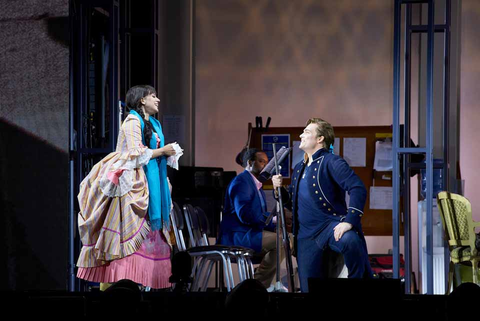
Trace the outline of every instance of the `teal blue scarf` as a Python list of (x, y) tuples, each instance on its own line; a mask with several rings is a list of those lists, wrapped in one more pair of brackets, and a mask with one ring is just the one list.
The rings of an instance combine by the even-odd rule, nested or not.
[[(150, 221), (152, 230), (160, 230), (164, 223), (168, 228), (169, 224), (169, 216), (171, 204), (171, 198), (167, 178), (167, 161), (165, 156), (159, 156), (161, 157), (151, 159), (148, 164), (143, 167), (147, 178), (149, 191), (149, 199), (148, 214)], [(151, 149), (156, 149), (157, 141), (153, 132), (149, 144), (146, 144), (143, 132), (145, 124), (143, 118), (135, 111), (131, 109), (130, 113), (138, 117), (141, 123), (142, 139), (143, 144)], [(164, 136), (160, 122), (156, 119), (150, 116), (149, 120), (160, 139), (160, 146), (164, 148)]]

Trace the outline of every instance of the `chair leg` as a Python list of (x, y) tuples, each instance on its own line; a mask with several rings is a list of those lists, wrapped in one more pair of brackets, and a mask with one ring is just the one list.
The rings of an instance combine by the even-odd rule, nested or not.
[(197, 290), (195, 290), (200, 292), (203, 291), (203, 285), (206, 281), (208, 284), (208, 280), (204, 281), (207, 277), (206, 272), (210, 263), (211, 260), (207, 259), (208, 258), (203, 258), (202, 260), (202, 264), (199, 271), (199, 276), (197, 284)]
[[(221, 258), (223, 265), (222, 263), (224, 274), (224, 278), (226, 282), (227, 293), (231, 291), (231, 277), (232, 279), (231, 266), (229, 271), (229, 265), (227, 264), (227, 260), (224, 255), (220, 254), (219, 254)], [(229, 260), (228, 261), (229, 263)]]
[(455, 268), (453, 263), (450, 260), (449, 269), (449, 274), (447, 287), (446, 292), (447, 295), (451, 293), (450, 292), (452, 288), (453, 284), (454, 268)]
[(229, 256), (226, 257), (226, 258), (230, 281), (231, 287), (232, 289), (235, 285), (235, 283), (233, 275), (233, 271), (231, 261)]
[(201, 291), (204, 292), (206, 291), (208, 287), (208, 283), (211, 275), (212, 268), (215, 262), (216, 261), (210, 260), (208, 264), (207, 269), (205, 280), (202, 287)]
[(200, 265), (203, 258), (199, 256), (195, 257), (194, 258), (194, 262), (192, 270), (192, 272), (191, 277), (195, 279), (197, 273)]
[(249, 278), (248, 265), (248, 264), (244, 256), (241, 256), (242, 268), (243, 275), (244, 279), (245, 280)]
[(221, 268), (223, 267), (221, 263), (223, 262), (218, 261), (217, 264), (217, 269), (218, 277), (217, 275), (220, 291), (221, 289), (221, 293), (222, 291), (223, 293), (226, 286), (225, 281), (224, 270)]
[(473, 283), (477, 284), (477, 285), (479, 284), (478, 279), (478, 264), (479, 262), (475, 259), (471, 261), (472, 263), (472, 269)]
[(253, 264), (252, 260), (249, 258), (247, 259), (250, 271), (250, 278), (253, 279), (254, 277), (255, 270)]
[(236, 256), (238, 272), (239, 276), (239, 282), (241, 282), (245, 280), (246, 278), (245, 263), (242, 257), (239, 255), (240, 256)]
[(200, 290), (201, 286), (202, 277), (204, 269), (206, 263), (206, 259), (202, 258), (199, 258), (198, 264), (197, 266), (197, 270), (194, 276), (193, 284), (192, 285), (192, 291), (194, 291), (196, 292)]
[(198, 281), (198, 267), (199, 261), (202, 259), (199, 257), (195, 257), (194, 260), (191, 277), (192, 277), (192, 283), (190, 287), (191, 292), (192, 291), (195, 291), (195, 288)]

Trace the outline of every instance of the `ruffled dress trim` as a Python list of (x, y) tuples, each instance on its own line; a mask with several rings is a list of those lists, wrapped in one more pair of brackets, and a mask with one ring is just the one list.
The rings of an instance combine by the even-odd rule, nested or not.
[(145, 218), (144, 218), (138, 231), (130, 238), (120, 242), (119, 232), (108, 229), (109, 228), (102, 227), (98, 241), (94, 244), (88, 244), (84, 245), (78, 259), (77, 264), (78, 267), (94, 267), (106, 264), (110, 261), (117, 260), (128, 256), (139, 250), (143, 242), (151, 231), (150, 227)]
[(170, 258), (171, 250), (165, 239), (165, 235), (160, 231), (152, 231), (147, 236), (139, 250), (127, 257), (109, 262), (101, 266), (90, 268), (79, 268), (77, 275), (79, 278), (93, 282), (113, 283), (123, 279), (130, 279), (137, 283), (157, 289), (170, 287), (169, 277), (171, 274), (171, 263)]

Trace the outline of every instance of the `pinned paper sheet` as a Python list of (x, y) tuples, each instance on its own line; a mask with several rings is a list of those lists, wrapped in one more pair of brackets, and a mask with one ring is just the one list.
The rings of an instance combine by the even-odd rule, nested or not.
[(393, 169), (392, 146), (392, 141), (377, 141), (376, 144), (375, 155), (374, 166), (374, 170), (379, 171), (390, 171)]
[(167, 165), (177, 170), (179, 169), (178, 161), (179, 159), (183, 154), (183, 150), (179, 145), (179, 144), (175, 142), (171, 144), (174, 149), (176, 153), (176, 154), (167, 158)]
[(366, 167), (366, 138), (344, 138), (343, 149), (343, 157), (351, 167)]
[(370, 209), (387, 210), (391, 210), (393, 207), (393, 191), (392, 187), (380, 187), (370, 186)]

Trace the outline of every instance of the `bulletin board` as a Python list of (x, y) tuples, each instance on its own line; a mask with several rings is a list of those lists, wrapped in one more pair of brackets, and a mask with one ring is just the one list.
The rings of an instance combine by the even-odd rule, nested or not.
[[(380, 195), (378, 192), (387, 191), (386, 196), (391, 197), (391, 191), (388, 187), (392, 187), (392, 171), (378, 171), (374, 170), (374, 164), (376, 144), (377, 141), (383, 141), (391, 137), (392, 131), (391, 126), (348, 126), (344, 127), (334, 127), (336, 142), (335, 146), (336, 154), (346, 159), (350, 157), (353, 164), (352, 168), (363, 182), (367, 190), (367, 198), (362, 219), (362, 224), (365, 235), (378, 236), (392, 236), (392, 209), (373, 209), (379, 205), (375, 202), (371, 207), (370, 200), (370, 196)], [(289, 143), (291, 147), (300, 140), (299, 136), (303, 131), (304, 127), (275, 127), (267, 129), (259, 128), (253, 128), (251, 137), (250, 146), (262, 149), (262, 142), (266, 140), (261, 137), (278, 135), (284, 137), (289, 134)], [(264, 185), (264, 189), (273, 189), (271, 181), (267, 181)], [(284, 178), (284, 185), (290, 184), (290, 178)], [(296, 165), (292, 163), (293, 156), (290, 159), (290, 168)], [(401, 233), (403, 236), (403, 221), (401, 227)], [(356, 152), (361, 157), (353, 157)], [(363, 159), (362, 150), (365, 154)], [(359, 146), (359, 150), (354, 150)], [(372, 195), (371, 190), (375, 192)]]

